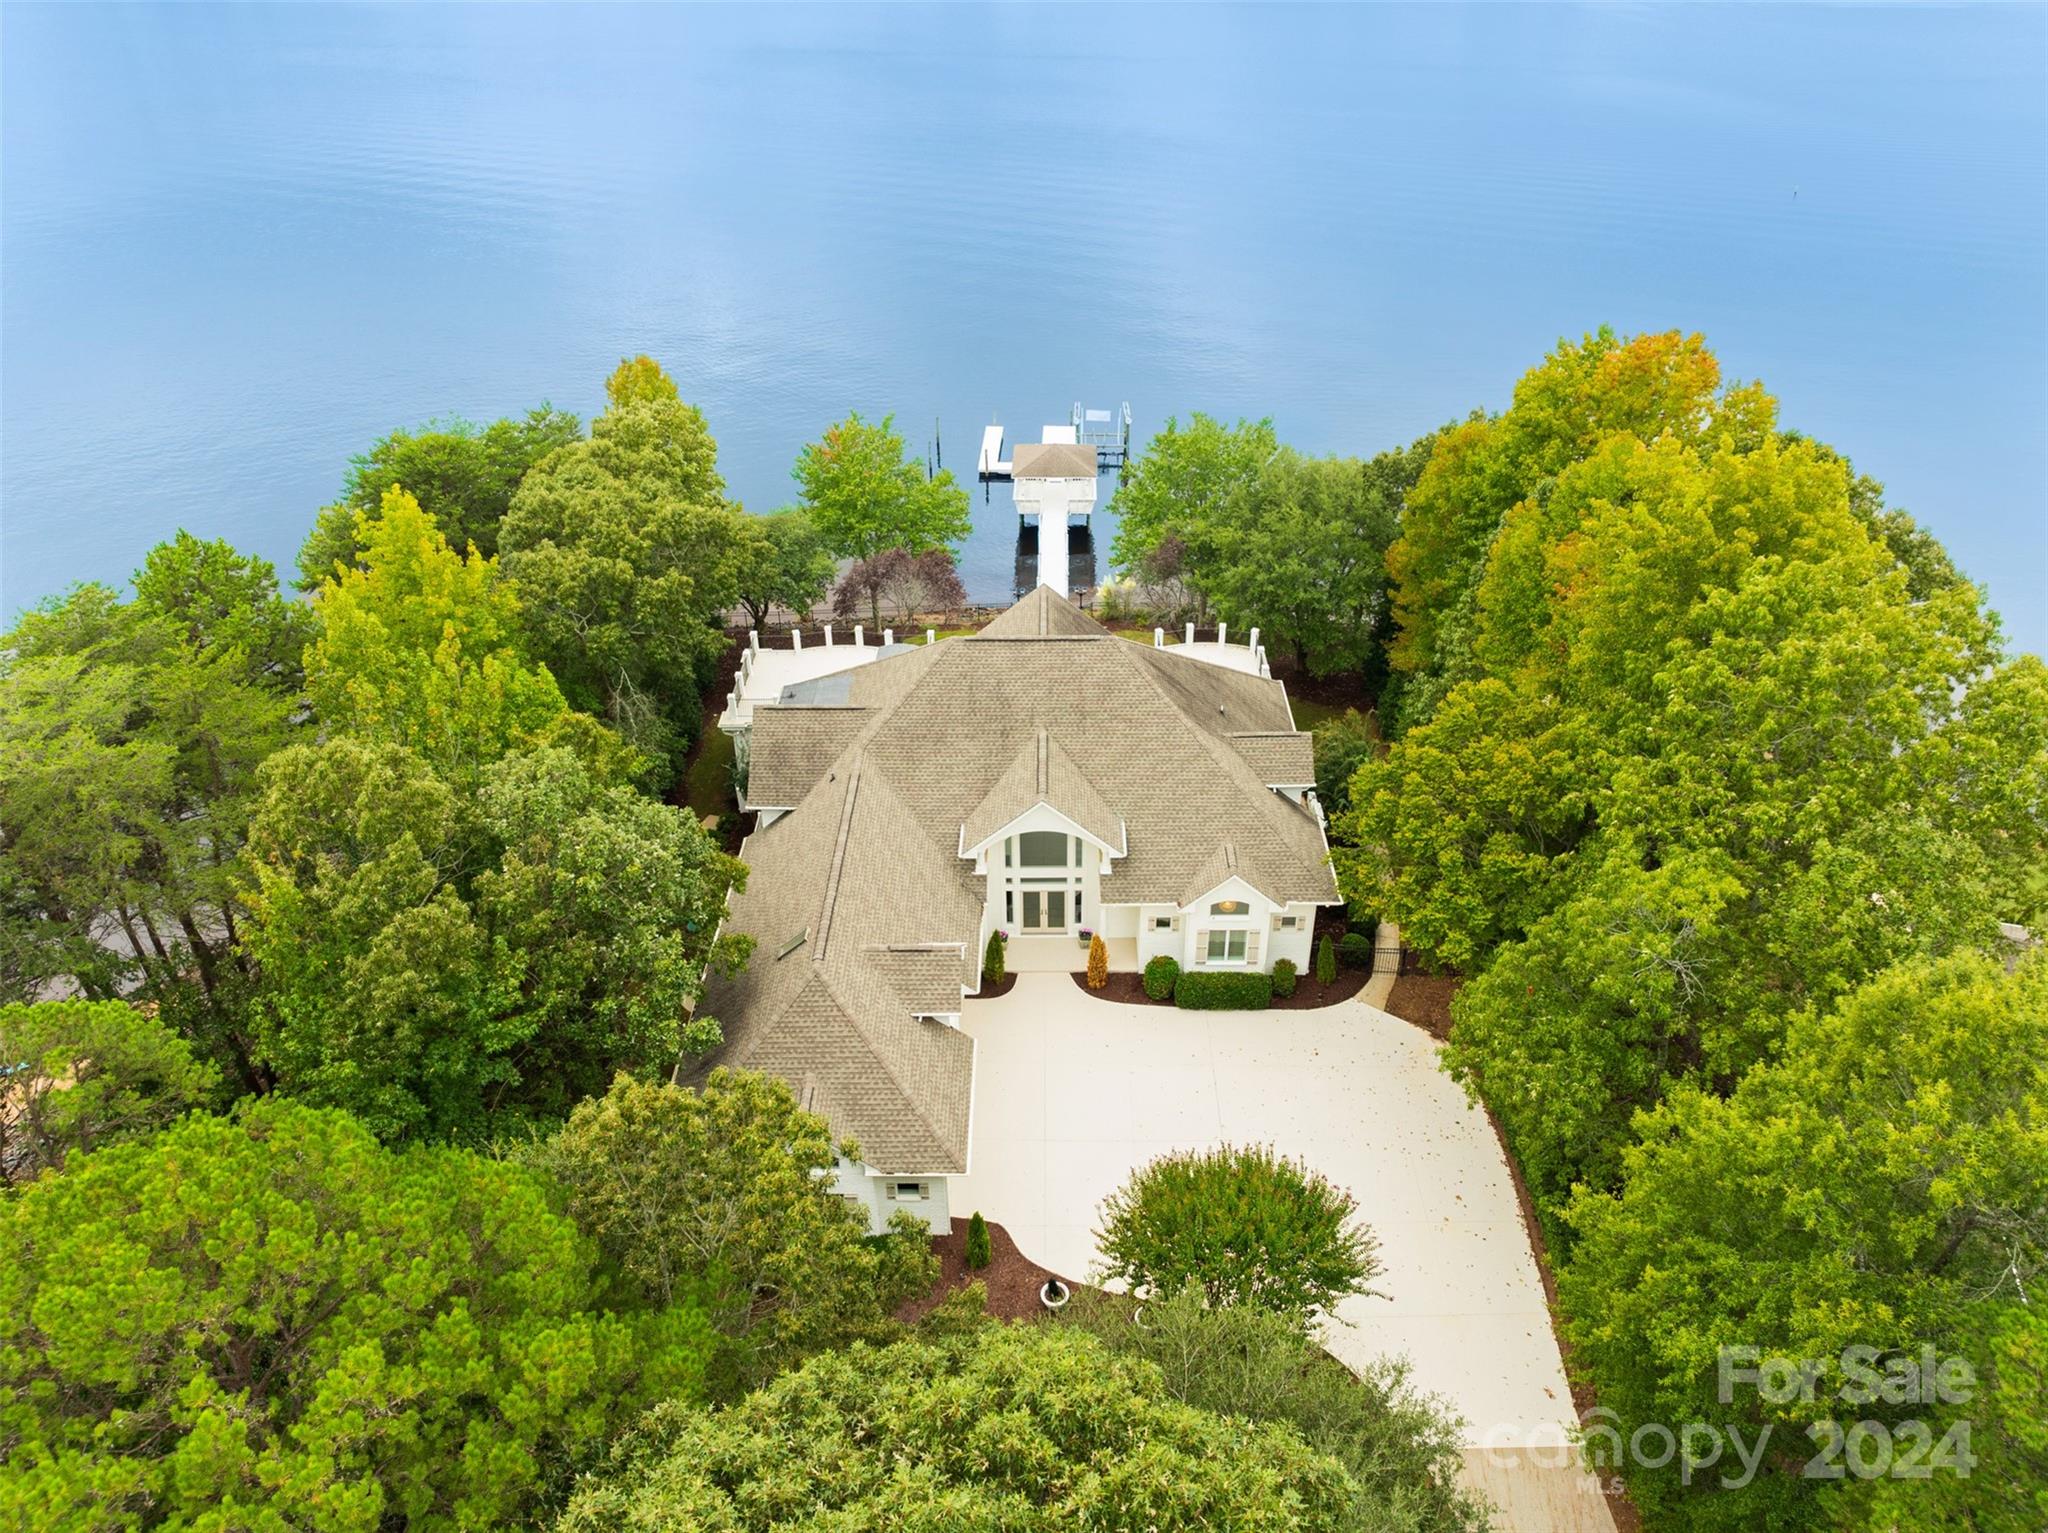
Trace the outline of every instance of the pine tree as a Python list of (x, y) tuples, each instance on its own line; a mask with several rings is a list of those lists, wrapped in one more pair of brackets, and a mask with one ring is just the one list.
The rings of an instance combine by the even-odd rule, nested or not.
[(1086, 977), (1088, 989), (1101, 990), (1106, 987), (1108, 978), (1108, 958), (1106, 944), (1102, 936), (1098, 933), (1091, 936), (1088, 956)]
[(971, 1270), (982, 1270), (990, 1264), (992, 1253), (988, 1225), (982, 1213), (977, 1210), (971, 1217), (966, 1234), (964, 1255), (966, 1267)]

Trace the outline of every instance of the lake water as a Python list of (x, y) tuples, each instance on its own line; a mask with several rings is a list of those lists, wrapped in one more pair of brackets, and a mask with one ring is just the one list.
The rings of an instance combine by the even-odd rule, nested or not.
[[(920, 448), (939, 423), (947, 466), (970, 471), (981, 425), (996, 418), (1027, 441), (1074, 405), (1133, 405), (1140, 441), (1170, 413), (1272, 414), (1283, 438), (1311, 452), (1372, 453), (1507, 395), (1558, 337), (1596, 327), (1702, 329), (1732, 375), (1765, 379), (1790, 423), (1837, 444), (1942, 536), (2029, 649), (2048, 649), (2048, 20), (2037, 5), (1974, 10), (1553, 7), (1279, 9), (31, 7), (0, 12), (5, 155), (0, 209), (0, 607), (6, 614), (79, 578), (120, 579), (177, 526), (231, 538), (287, 567), (316, 507), (335, 496), (348, 458), (390, 428), (453, 412), (484, 420), (547, 400), (588, 414), (621, 353), (656, 354), (709, 415), (731, 491), (759, 511), (788, 501), (797, 449), (845, 411), (892, 412)], [(972, 594), (998, 599), (1014, 580), (1015, 514), (998, 486), (963, 558)]]

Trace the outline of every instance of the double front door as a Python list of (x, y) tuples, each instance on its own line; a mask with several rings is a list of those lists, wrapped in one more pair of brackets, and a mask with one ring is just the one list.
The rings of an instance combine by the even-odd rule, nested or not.
[(1067, 890), (1024, 889), (1020, 891), (1021, 913), (1021, 929), (1026, 933), (1066, 932), (1069, 928), (1068, 919), (1069, 896)]

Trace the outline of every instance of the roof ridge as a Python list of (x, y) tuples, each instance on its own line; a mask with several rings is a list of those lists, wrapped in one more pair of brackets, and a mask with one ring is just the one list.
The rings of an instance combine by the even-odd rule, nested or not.
[(857, 751), (852, 758), (820, 919), (818, 937), (812, 948), (813, 964), (823, 964), (827, 955), (834, 916), (861, 773), (862, 757)]
[[(896, 1069), (891, 1050), (880, 1048), (860, 1021), (860, 1009), (849, 1005), (829, 973), (821, 967), (815, 978), (823, 984), (848, 1025), (895, 1087), (909, 1113), (942, 1149), (949, 1146), (948, 1136), (925, 1111), (921, 1092), (913, 1091)], [(870, 971), (870, 979), (894, 999), (912, 1026), (948, 1026), (944, 1023), (920, 1023), (886, 976)], [(970, 1061), (975, 1049), (970, 1035)]]

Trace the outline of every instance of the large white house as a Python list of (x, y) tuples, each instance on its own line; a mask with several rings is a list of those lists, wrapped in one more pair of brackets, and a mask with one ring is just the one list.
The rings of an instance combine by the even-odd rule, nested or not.
[(1311, 737), (1295, 728), (1282, 683), (1203, 656), (1220, 646), (1150, 646), (1114, 636), (1051, 589), (1041, 585), (980, 633), (885, 653), (845, 672), (786, 688), (781, 701), (751, 707), (745, 808), (759, 817), (741, 852), (750, 869), (746, 891), (731, 898), (727, 927), (755, 938), (754, 957), (740, 976), (711, 981), (705, 1008), (722, 1022), (726, 1041), (696, 1072), (724, 1064), (779, 1074), (859, 1152), (839, 1165), (838, 1190), (864, 1204), (878, 1229), (895, 1208), (910, 1208), (942, 1233), (951, 1226), (945, 1180), (966, 1171), (973, 1101), (973, 1041), (958, 1028), (962, 998), (979, 990), (981, 955), (991, 931), (1009, 933), (1012, 947), (1064, 945), (1067, 967), (1081, 967), (1080, 931), (1103, 934), (1115, 969), (1134, 969), (1165, 953), (1189, 969), (1269, 969), (1281, 957), (1308, 968), (1316, 907), (1339, 901), (1313, 786)]

